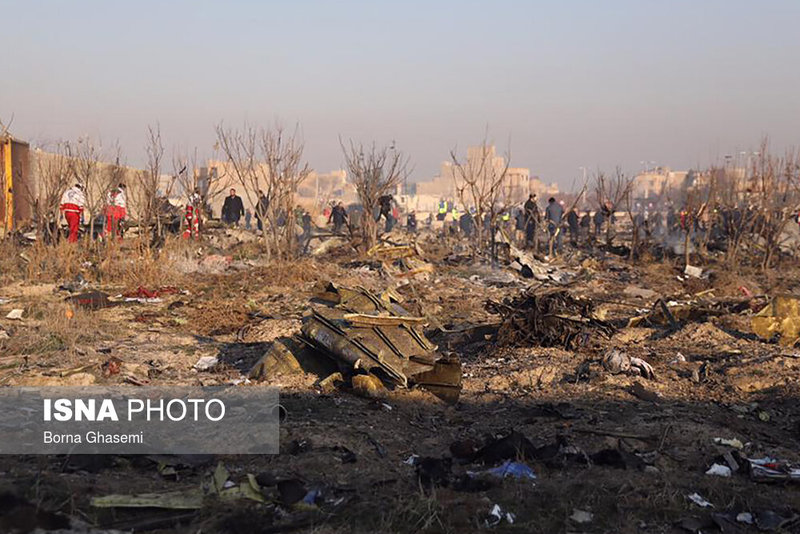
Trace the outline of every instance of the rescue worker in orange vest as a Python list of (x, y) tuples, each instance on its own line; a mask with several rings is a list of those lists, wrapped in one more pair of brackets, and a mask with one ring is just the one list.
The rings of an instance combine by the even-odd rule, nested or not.
[(78, 241), (78, 234), (82, 215), (86, 202), (85, 193), (81, 184), (77, 183), (74, 186), (66, 190), (61, 197), (60, 210), (63, 214), (67, 222), (69, 229), (69, 234), (68, 241), (74, 243)]

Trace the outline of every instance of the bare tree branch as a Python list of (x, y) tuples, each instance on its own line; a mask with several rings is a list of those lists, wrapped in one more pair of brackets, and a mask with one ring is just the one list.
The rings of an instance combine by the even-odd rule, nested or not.
[(371, 249), (377, 241), (377, 227), (374, 215), (379, 205), (380, 197), (389, 194), (401, 183), (406, 179), (409, 173), (409, 157), (397, 150), (392, 146), (378, 147), (374, 142), (368, 147), (350, 140), (347, 147), (340, 137), (340, 145), (342, 149), (347, 167), (363, 208), (363, 214), (361, 220), (361, 226), (364, 242), (365, 250)]

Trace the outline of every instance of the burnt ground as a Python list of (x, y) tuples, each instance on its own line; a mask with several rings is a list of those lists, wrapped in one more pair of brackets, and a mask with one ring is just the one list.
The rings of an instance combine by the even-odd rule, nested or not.
[[(756, 337), (751, 331), (749, 310), (684, 321), (680, 324), (622, 327), (610, 339), (593, 332), (581, 347), (502, 347), (478, 325), (496, 325), (501, 318), (486, 311), (486, 301), (516, 296), (534, 283), (503, 267), (494, 269), (481, 263), (444, 261), (449, 250), (437, 242), (423, 243), (426, 258), (436, 269), (428, 276), (401, 284), (398, 291), (430, 319), (430, 337), (444, 350), (456, 352), (463, 362), (463, 390), (459, 402), (452, 406), (421, 390), (394, 390), (381, 399), (362, 398), (347, 390), (323, 390), (315, 373), (278, 374), (240, 387), (279, 386), (288, 416), (281, 429), (281, 454), (273, 456), (234, 456), (178, 458), (29, 456), (0, 458), (0, 533), (63, 528), (65, 517), (95, 526), (96, 531), (149, 532), (466, 532), (488, 530), (503, 532), (701, 532), (798, 531), (800, 524), (776, 522), (800, 513), (800, 486), (790, 481), (761, 482), (746, 474), (745, 458), (773, 457), (800, 463), (800, 352)], [(7, 279), (0, 296), (15, 299), (0, 307), (3, 318), (11, 308), (25, 308), (24, 321), (1, 320), (10, 337), (0, 340), (0, 385), (143, 383), (213, 385), (237, 381), (277, 338), (297, 332), (316, 283), (329, 280), (379, 291), (399, 283), (380, 269), (352, 266), (355, 255), (345, 249), (329, 258), (307, 258), (290, 265), (268, 266), (234, 251), (235, 262), (220, 272), (178, 274), (168, 282), (181, 290), (154, 304), (129, 304), (93, 311), (70, 308), (54, 284)], [(554, 264), (578, 275), (566, 288), (574, 295), (593, 299), (597, 315), (622, 324), (659, 299), (741, 298), (744, 286), (753, 295), (797, 294), (800, 272), (785, 269), (771, 279), (756, 272), (736, 274), (712, 261), (709, 280), (682, 279), (679, 259), (630, 263), (616, 256), (587, 261), (588, 251), (576, 251)], [(107, 494), (157, 492), (201, 487), (221, 461), (237, 483), (257, 474), (266, 501), (206, 499), (201, 510), (93, 509), (90, 498)], [(476, 448), (514, 431), (526, 437), (535, 450), (523, 460), (536, 473), (536, 480), (486, 479), (482, 484), (467, 484), (466, 472), (486, 469), (481, 460), (459, 461), (459, 448)], [(656, 379), (608, 374), (598, 362), (610, 347), (647, 360), (655, 369)], [(704, 473), (727, 452), (743, 465), (729, 478)], [(289, 504), (291, 489), (302, 494), (318, 488), (321, 495), (313, 505)], [(131, 282), (93, 282), (93, 287), (114, 294), (132, 289)], [(193, 364), (203, 356), (217, 356), (222, 363), (209, 371), (194, 371)], [(515, 516), (491, 527), (490, 510), (496, 505)], [(104, 376), (101, 366), (113, 356), (122, 361), (121, 373)], [(695, 492), (715, 506), (703, 509), (686, 498)], [(742, 511), (752, 513), (759, 526), (734, 520)], [(739, 439), (743, 449), (715, 443), (714, 438)], [(635, 296), (629, 287), (654, 291), (646, 297)], [(424, 460), (421, 466), (406, 461), (414, 454)]]

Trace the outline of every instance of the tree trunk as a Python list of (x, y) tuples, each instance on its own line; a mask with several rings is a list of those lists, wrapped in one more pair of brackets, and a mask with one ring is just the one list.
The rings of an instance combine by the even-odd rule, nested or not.
[(361, 224), (365, 248), (365, 253), (373, 248), (377, 242), (377, 225), (373, 215), (374, 210), (368, 210), (366, 206), (364, 206), (364, 211), (361, 218)]
[(686, 231), (685, 234), (684, 242), (684, 246), (685, 266), (691, 265), (690, 264), (690, 251), (689, 247), (690, 239), (690, 231)]

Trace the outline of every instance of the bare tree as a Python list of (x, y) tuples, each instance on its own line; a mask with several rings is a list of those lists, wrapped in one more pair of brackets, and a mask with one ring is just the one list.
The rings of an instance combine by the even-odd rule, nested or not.
[(294, 198), (298, 187), (308, 176), (311, 171), (307, 163), (302, 162), (304, 146), (299, 134), (299, 126), (290, 134), (279, 123), (269, 129), (245, 125), (240, 129), (225, 128), (220, 124), (215, 128), (219, 146), (226, 158), (232, 176), (243, 189), (248, 202), (254, 207), (256, 217), (262, 221), (264, 242), (268, 257), (289, 258), (296, 253), (296, 224), (293, 216)]
[(5, 123), (0, 117), (0, 138), (3, 138), (9, 135), (9, 131), (10, 127), (13, 122), (13, 116), (12, 114), (11, 120), (7, 123)]
[(800, 159), (794, 150), (788, 150), (783, 157), (777, 157), (769, 154), (768, 140), (764, 139), (762, 143), (760, 154), (752, 166), (752, 189), (751, 198), (758, 210), (754, 226), (755, 231), (761, 239), (764, 252), (761, 268), (766, 271), (771, 268), (775, 257), (779, 252), (787, 225), (797, 214), (800, 209)]
[(626, 206), (629, 200), (633, 186), (633, 179), (627, 177), (618, 166), (612, 176), (607, 176), (602, 172), (598, 172), (595, 177), (595, 192), (598, 209), (606, 213), (606, 242), (607, 246), (611, 246), (614, 235), (614, 214), (618, 208)]
[[(157, 122), (155, 126), (148, 126), (145, 150), (147, 157), (147, 168), (135, 174), (136, 182), (136, 188), (128, 188), (133, 190), (132, 198), (136, 211), (138, 234), (141, 239), (148, 235), (152, 228), (155, 232), (154, 236), (162, 236), (161, 204), (160, 192), (168, 196), (175, 181), (174, 177), (162, 183), (161, 175), (165, 150), (159, 125)], [(160, 243), (159, 238), (147, 241), (152, 244)], [(166, 190), (162, 191), (163, 186)]]
[(172, 161), (173, 176), (175, 177), (175, 185), (177, 189), (177, 193), (183, 197), (187, 197), (195, 191), (200, 189), (200, 177), (197, 160), (197, 149), (195, 148), (191, 157), (187, 154), (179, 151), (174, 151)]
[(67, 156), (65, 143), (59, 142), (49, 151), (37, 150), (34, 154), (35, 162), (34, 167), (37, 178), (34, 185), (33, 181), (25, 181), (25, 193), (29, 201), (33, 205), (38, 235), (43, 238), (45, 242), (54, 242), (58, 236), (59, 209), (61, 197), (70, 184), (70, 163)]
[[(497, 158), (494, 147), (488, 140), (486, 133), (480, 145), (469, 150), (463, 158), (459, 157), (456, 149), (450, 150), (450, 156), (453, 166), (453, 177), (457, 195), (465, 210), (475, 207), (475, 235), (478, 248), (484, 245), (484, 220), (488, 215), (491, 229), (496, 228), (497, 217), (506, 208), (501, 203), (501, 199), (507, 179), (511, 153), (507, 152), (503, 158)], [(492, 253), (494, 257), (494, 232), (492, 232), (491, 241)]]
[(375, 143), (366, 147), (362, 144), (351, 141), (346, 147), (340, 137), (340, 145), (343, 151), (347, 168), (351, 176), (363, 209), (363, 214), (361, 218), (361, 228), (364, 241), (365, 252), (369, 250), (377, 243), (377, 222), (374, 215), (379, 205), (379, 198), (390, 193), (409, 175), (409, 158), (392, 146), (377, 147)]
[(692, 237), (701, 226), (701, 221), (707, 220), (707, 213), (713, 199), (716, 186), (715, 173), (707, 172), (699, 175), (691, 186), (687, 189), (683, 208), (680, 215), (681, 219), (681, 229), (684, 235), (684, 262), (685, 266), (691, 265), (691, 253), (693, 248)]
[(717, 196), (720, 211), (721, 229), (726, 241), (725, 256), (725, 261), (729, 268), (736, 269), (739, 265), (740, 258), (739, 253), (746, 239), (753, 231), (756, 211), (746, 204), (748, 185), (748, 171), (746, 167), (743, 172), (731, 171), (725, 168), (720, 176), (718, 183)]
[(202, 176), (196, 147), (191, 154), (179, 151), (174, 151), (172, 159), (172, 166), (174, 181), (173, 188), (170, 192), (170, 195), (174, 193), (182, 197), (189, 197), (194, 191), (199, 190), (204, 203), (210, 202), (213, 196), (217, 196), (222, 192), (218, 185), (220, 181), (220, 176), (218, 172), (214, 172), (212, 176)]
[(102, 144), (84, 136), (73, 143), (66, 142), (65, 146), (68, 159), (69, 172), (74, 181), (83, 185), (86, 201), (86, 207), (90, 215), (89, 226), (89, 241), (94, 237), (95, 218), (103, 212), (110, 185), (108, 173), (104, 172), (101, 166), (102, 152)]

